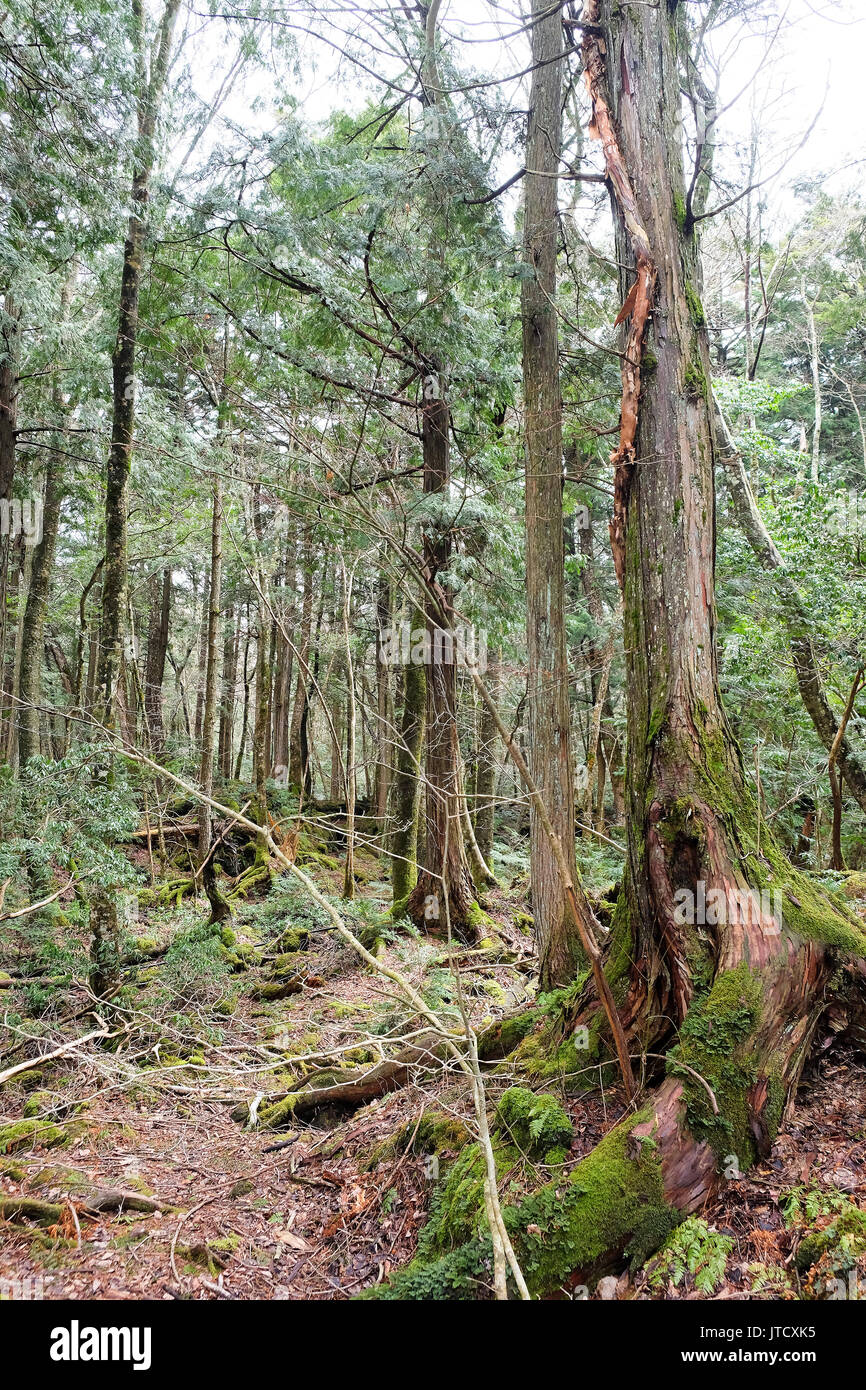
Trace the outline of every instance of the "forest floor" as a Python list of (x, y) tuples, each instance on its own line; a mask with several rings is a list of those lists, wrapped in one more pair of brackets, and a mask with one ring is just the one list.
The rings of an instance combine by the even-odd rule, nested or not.
[[(339, 1048), (348, 1059), (367, 1063), (414, 1022), (395, 989), (322, 926), (291, 880), (279, 878), (267, 896), (238, 906), (230, 948), (208, 931), (205, 902), (144, 910), (146, 958), (131, 966), (109, 1027), (122, 1030), (116, 1040), (84, 1042), (74, 1052), (10, 1078), (0, 1090), (0, 1214), (0, 1297), (84, 1298), (343, 1299), (382, 1279), (412, 1258), (437, 1184), (429, 1159), (412, 1142), (426, 1114), (471, 1122), (469, 1098), (460, 1074), (444, 1067), (355, 1110), (328, 1106), (289, 1129), (249, 1127), (249, 1107), (262, 1108)], [(666, 1255), (603, 1285), (593, 1298), (799, 1298), (818, 1293), (815, 1275), (796, 1271), (798, 1244), (852, 1204), (866, 1211), (866, 1062), (829, 1046), (822, 1038), (795, 1106), (765, 1164), (729, 1182), (683, 1245), (682, 1259)], [(462, 959), (460, 976), (478, 1028), (533, 998), (531, 940), (525, 925), (525, 876), (519, 874), (487, 903), (498, 932), (496, 949)], [(94, 1030), (90, 1001), (74, 973), (58, 994), (32, 982), (0, 990), (4, 1042), (0, 1071)], [(381, 958), (404, 972), (434, 1008), (453, 1009), (453, 981), (442, 942), (394, 929), (386, 934)], [(575, 1134), (562, 1171), (572, 1168), (625, 1112), (616, 1088), (571, 1097), (559, 1088)], [(311, 931), (304, 951), (301, 992), (277, 999), (259, 997), (280, 975), (285, 930)], [(355, 924), (380, 916), (388, 894), (377, 860), (363, 853)], [(15, 975), (33, 967), (18, 934), (0, 939), (0, 964)], [(490, 1101), (515, 1080), (506, 1062), (489, 1078)], [(325, 858), (316, 871), (323, 890), (337, 894), (339, 874)], [(45, 929), (42, 962), (58, 958), (57, 924)], [(508, 1176), (507, 1191), (550, 1177), (533, 1170)], [(75, 931), (74, 905), (61, 928)], [(856, 1249), (844, 1267), (858, 1266)], [(43, 1211), (20, 1202), (49, 1203)]]

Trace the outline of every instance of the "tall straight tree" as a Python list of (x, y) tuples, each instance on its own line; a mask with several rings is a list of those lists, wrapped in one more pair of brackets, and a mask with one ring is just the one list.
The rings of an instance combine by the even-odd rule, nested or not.
[[(100, 643), (95, 698), (97, 716), (108, 729), (114, 729), (123, 668), (123, 652), (129, 600), (128, 581), (128, 531), (129, 481), (133, 448), (139, 306), (143, 256), (151, 182), (156, 159), (155, 135), (168, 69), (180, 0), (166, 0), (150, 55), (148, 51), (145, 11), (141, 0), (132, 0), (132, 40), (136, 64), (136, 133), (131, 190), (131, 207), (123, 253), (117, 332), (112, 359), (112, 433), (106, 472), (104, 542)], [(99, 885), (92, 894), (91, 987), (99, 997), (111, 992), (118, 977), (121, 955), (121, 930), (114, 891)]]
[[(475, 896), (461, 828), (456, 655), (442, 626), (451, 606), (439, 577), (447, 567), (453, 546), (447, 521), (428, 527), (424, 537), (424, 573), (428, 594), (424, 612), (429, 651), (426, 675), (426, 731), (423, 863), (408, 902), (408, 913), (421, 927), (449, 930), (462, 939), (473, 939), (477, 931), (473, 923)], [(427, 358), (423, 380), (422, 429), (423, 483), (425, 495), (441, 495), (447, 504), (451, 478), (450, 438), (452, 414), (444, 392), (443, 363), (435, 356)], [(442, 139), (448, 117), (436, 55), (438, 0), (426, 12), (422, 74), (422, 98), (430, 144), (435, 149)], [(433, 242), (427, 249), (431, 259), (439, 256), (442, 248)]]
[[(559, 371), (559, 346), (555, 303), (558, 232), (558, 177), (561, 147), (562, 62), (562, 25), (559, 11), (543, 0), (533, 0), (532, 57), (534, 66), (531, 89), (524, 192), (524, 261), (534, 272), (522, 281), (523, 369), (525, 449), (525, 491), (529, 749), (531, 773), (544, 798), (553, 825), (568, 856), (573, 859), (575, 832), (573, 773), (570, 748), (570, 714), (566, 647), (563, 518), (562, 411)], [(533, 808), (530, 814), (531, 895), (542, 987), (549, 988), (569, 982), (577, 972), (583, 954), (550, 843)]]
[[(708, 336), (701, 300), (695, 214), (684, 175), (679, 92), (683, 67), (689, 60), (686, 6), (667, 0), (658, 6), (620, 6), (612, 0), (588, 0), (583, 9), (585, 74), (613, 200), (624, 303), (620, 440), (613, 457), (615, 496), (611, 535), (617, 574), (623, 587), (628, 725), (627, 778), (628, 859), (614, 931), (621, 933), (612, 956), (629, 962), (621, 994), (621, 1017), (647, 1051), (680, 1041), (646, 1118), (626, 1122), (636, 1138), (653, 1137), (666, 1204), (693, 1211), (716, 1186), (724, 1157), (744, 1169), (768, 1151), (800, 1074), (838, 956), (830, 944), (862, 956), (866, 936), (788, 863), (755, 805), (720, 697), (716, 654), (714, 448)], [(713, 892), (726, 907), (701, 921), (697, 906)], [(631, 1220), (624, 1211), (606, 1238), (623, 1240)], [(677, 909), (684, 892), (692, 913)]]
[(102, 581), (102, 625), (97, 697), (98, 716), (109, 726), (114, 724), (117, 689), (123, 662), (123, 646), (128, 600), (128, 494), (133, 445), (140, 288), (150, 189), (156, 157), (155, 134), (169, 66), (174, 29), (181, 0), (165, 0), (152, 51), (149, 55), (143, 0), (132, 0), (132, 32), (137, 72), (137, 132), (131, 190), (131, 207), (123, 253), (117, 334), (112, 359), (112, 434), (106, 473), (105, 519), (105, 562)]
[[(55, 382), (52, 392), (52, 404), (58, 418), (58, 435), (46, 461), (42, 534), (33, 554), (30, 580), (22, 627), (19, 691), (22, 704), (18, 712), (18, 737), (19, 767), (24, 769), (29, 759), (40, 753), (40, 708), (42, 697), (42, 669), (45, 619), (47, 610), (64, 494), (65, 453), (62, 423), (68, 411), (59, 383)], [(61, 323), (67, 321), (79, 270), (78, 258), (74, 257), (61, 296)]]

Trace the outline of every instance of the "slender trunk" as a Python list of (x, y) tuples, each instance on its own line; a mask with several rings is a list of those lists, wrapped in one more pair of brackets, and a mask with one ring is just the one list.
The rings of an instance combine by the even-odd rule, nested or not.
[(308, 527), (305, 531), (303, 550), (303, 590), (300, 638), (298, 644), (300, 656), (290, 733), (289, 783), (299, 791), (303, 788), (308, 764), (308, 751), (306, 739), (307, 719), (306, 715), (308, 698), (306, 666), (309, 659), (313, 608), (313, 568), (311, 535)]
[(811, 481), (813, 486), (817, 487), (819, 483), (820, 445), (823, 413), (822, 404), (822, 395), (819, 366), (819, 346), (813, 302), (809, 299), (806, 290), (805, 277), (801, 277), (801, 293), (806, 315), (809, 340), (810, 372), (814, 397), (814, 423), (811, 450)]
[(343, 895), (344, 899), (353, 899), (355, 895), (354, 868), (354, 834), (356, 787), (356, 768), (355, 727), (356, 715), (354, 681), (354, 665), (352, 657), (350, 635), (350, 615), (352, 592), (352, 580), (343, 561), (342, 571), (343, 583), (343, 610), (342, 615), (346, 668), (347, 701), (346, 710), (347, 735), (346, 746), (346, 858), (344, 873)]
[[(558, 233), (558, 178), (561, 147), (562, 25), (559, 10), (551, 10), (547, 0), (533, 0), (532, 58), (535, 65), (532, 80), (526, 163), (523, 258), (535, 275), (522, 281), (523, 375), (526, 457), (525, 501), (528, 676), (528, 733), (530, 768), (567, 855), (574, 856), (574, 793), (570, 741), (570, 713), (566, 646), (563, 517), (562, 405), (559, 376), (559, 346), (555, 304)], [(534, 810), (530, 814), (531, 897), (542, 989), (568, 983), (582, 966), (583, 953), (570, 913), (552, 849)]]
[(16, 466), (17, 424), (19, 380), (20, 332), (20, 309), (11, 293), (7, 291), (4, 296), (0, 333), (0, 504), (5, 504), (4, 524), (0, 530), (0, 675), (5, 696), (0, 727), (0, 748), (8, 748), (16, 725), (16, 713), (10, 697), (12, 693), (12, 675), (7, 658), (9, 639), (10, 594), (15, 582), (11, 576), (14, 539), (9, 522), (9, 504), (12, 497)]
[[(487, 706), (482, 703), (479, 726), (475, 789), (475, 836), (480, 853), (487, 864), (491, 866), (494, 843), (495, 796), (498, 765), (498, 733)], [(488, 668), (488, 686), (495, 701), (500, 699), (501, 670), (501, 649), (490, 662)]]
[(218, 769), (221, 778), (226, 781), (231, 780), (233, 769), (233, 734), (240, 638), (240, 613), (236, 616), (232, 613), (229, 621), (226, 625), (224, 641), (222, 695), (220, 709), (218, 743)]
[(266, 827), (268, 822), (267, 792), (270, 671), (269, 673), (268, 653), (270, 626), (269, 616), (264, 599), (260, 597), (258, 618), (255, 693), (255, 721), (252, 744), (252, 778), (255, 790), (256, 817), (260, 826)]
[(149, 611), (144, 682), (144, 705), (150, 749), (158, 759), (165, 752), (165, 735), (163, 705), (163, 685), (169, 636), (172, 592), (172, 578), (170, 568), (165, 568), (161, 575), (155, 572), (148, 581), (149, 599)]
[(62, 501), (64, 494), (62, 457), (52, 450), (47, 463), (42, 524), (42, 538), (33, 551), (30, 580), (22, 627), (19, 693), (22, 704), (17, 711), (19, 767), (23, 770), (30, 759), (40, 754), (40, 737), (44, 627), (53, 570)]
[(388, 664), (383, 659), (383, 644), (387, 639), (389, 626), (391, 622), (391, 588), (387, 575), (380, 575), (377, 591), (376, 620), (377, 624), (376, 647), (377, 757), (375, 779), (375, 812), (380, 835), (385, 841), (388, 835), (386, 821), (392, 757), (393, 735), (393, 715)]
[[(219, 472), (214, 475), (212, 509), (210, 583), (208, 605), (204, 707), (202, 721), (201, 758), (199, 780), (204, 797), (212, 797), (216, 725), (217, 692), (219, 675), (219, 632), (222, 586), (222, 481)], [(211, 825), (210, 808), (203, 800), (200, 811), (198, 851), (201, 861), (208, 855), (211, 838)]]
[[(417, 880), (417, 852), (421, 790), (421, 759), (424, 736), (426, 701), (426, 679), (424, 663), (410, 662), (401, 666), (399, 673), (403, 697), (392, 794), (392, 830), (390, 843), (392, 891), (394, 906), (404, 906)], [(422, 615), (416, 614), (415, 622), (420, 623)]]
[(332, 682), (329, 690), (336, 693), (331, 695), (332, 718), (334, 735), (331, 740), (330, 800), (335, 803), (344, 799), (345, 790), (342, 752), (345, 727), (345, 715), (346, 697), (343, 685), (344, 675), (341, 663), (335, 658), (332, 668)]
[(198, 643), (198, 657), (196, 669), (196, 697), (194, 726), (195, 740), (200, 749), (201, 744), (207, 670), (210, 577), (210, 570), (207, 566), (203, 575)]
[[(22, 654), (20, 674), (20, 696), (24, 704), (19, 712), (19, 767), (23, 769), (30, 758), (36, 756), (40, 749), (40, 715), (45, 615), (47, 611), (63, 497), (65, 468), (62, 448), (64, 436), (61, 430), (56, 448), (49, 452), (46, 470), (41, 537), (34, 548), (29, 589), (22, 627)], [(61, 295), (61, 325), (67, 321), (78, 275), (78, 260), (74, 258)], [(63, 417), (65, 408), (61, 388), (56, 384), (52, 393), (52, 403), (59, 420)]]
[(244, 758), (249, 725), (251, 675), (249, 669), (249, 658), (252, 636), (248, 625), (245, 639), (243, 665), (243, 696), (241, 729), (236, 763), (234, 773), (235, 780), (241, 779)]

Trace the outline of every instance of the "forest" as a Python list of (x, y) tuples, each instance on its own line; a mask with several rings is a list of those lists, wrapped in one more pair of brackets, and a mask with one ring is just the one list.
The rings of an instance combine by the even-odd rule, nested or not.
[(746, 1317), (866, 1297), (866, 507), (866, 215), (860, 90), (866, 19), (849, 0), (182, 0), (6, 0), (0, 32), (0, 1302), (211, 1303), (545, 1300), (727, 1307)]

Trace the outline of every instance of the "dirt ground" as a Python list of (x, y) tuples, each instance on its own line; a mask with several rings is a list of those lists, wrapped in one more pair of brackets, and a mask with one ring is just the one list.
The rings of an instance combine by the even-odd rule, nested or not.
[[(286, 1131), (246, 1126), (236, 1107), (279, 1093), (279, 1084), (302, 1059), (385, 1039), (406, 1023), (392, 985), (359, 963), (348, 948), (323, 933), (305, 953), (305, 981), (299, 994), (263, 1003), (248, 981), (266, 977), (269, 938), (252, 907), (235, 926), (251, 952), (233, 1013), (216, 1029), (212, 1005), (183, 998), (183, 1029), (199, 1020), (194, 1048), (172, 1039), (172, 1012), (148, 1013), (159, 960), (132, 974), (139, 991), (135, 1025), (114, 1049), (93, 1041), (38, 1072), (25, 1072), (0, 1090), (0, 1122), (14, 1124), (29, 1112), (44, 1117), (44, 1126), (0, 1151), (0, 1200), (33, 1199), (58, 1205), (56, 1219), (34, 1219), (18, 1207), (0, 1225), (0, 1296), (89, 1299), (347, 1299), (411, 1260), (437, 1183), (423, 1154), (380, 1149), (397, 1130), (411, 1134), (431, 1108), (470, 1120), (466, 1083), (446, 1067), (352, 1112), (333, 1107)], [(839, 1199), (866, 1209), (866, 1062), (832, 1048), (827, 1036), (808, 1072), (798, 1100), (767, 1161), (746, 1177), (734, 1177), (702, 1218), (723, 1240), (722, 1272), (710, 1296), (689, 1270), (677, 1280), (650, 1264), (592, 1295), (623, 1298), (792, 1298), (809, 1294), (793, 1265), (808, 1195), (812, 1225), (826, 1223)], [(499, 959), (482, 956), (464, 961), (462, 981), (477, 1025), (495, 1018), (530, 997), (529, 948), (524, 931), (514, 926), (506, 896), (491, 905), (505, 943)], [(25, 1018), (4, 1031), (6, 1067), (93, 1026), (84, 996), (71, 985), (56, 1010), (37, 1025)], [(384, 953), (442, 1006), (451, 1003), (441, 943), (394, 935)], [(575, 1129), (567, 1169), (589, 1151), (625, 1111), (618, 1091), (597, 1090), (582, 1098), (562, 1098)], [(492, 1095), (511, 1081), (506, 1065), (491, 1084)], [(109, 1210), (94, 1210), (107, 1190)]]

